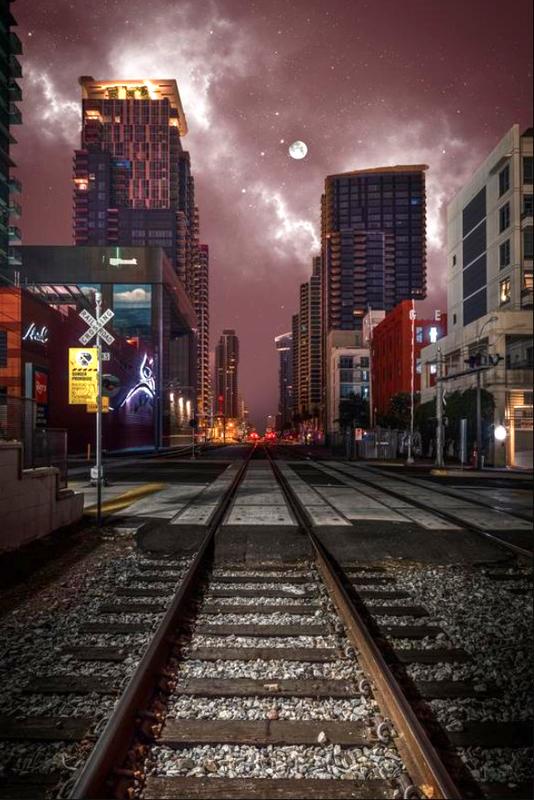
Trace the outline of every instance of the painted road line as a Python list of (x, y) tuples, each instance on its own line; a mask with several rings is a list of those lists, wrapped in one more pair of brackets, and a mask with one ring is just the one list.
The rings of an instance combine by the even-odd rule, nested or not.
[[(102, 503), (102, 513), (114, 513), (128, 507), (134, 502), (145, 496), (158, 492), (166, 488), (167, 484), (159, 483), (147, 483), (123, 493)], [(84, 514), (91, 515), (96, 515), (97, 511), (96, 504), (84, 509)]]

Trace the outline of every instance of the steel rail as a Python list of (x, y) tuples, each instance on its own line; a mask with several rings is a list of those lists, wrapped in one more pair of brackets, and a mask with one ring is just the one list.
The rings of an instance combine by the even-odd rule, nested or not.
[(271, 453), (266, 449), (267, 457), (286, 499), (300, 526), (308, 535), (314, 550), (317, 566), (334, 604), (345, 625), (348, 637), (357, 652), (365, 671), (374, 683), (374, 693), (380, 709), (391, 721), (398, 736), (394, 740), (412, 780), (422, 795), (433, 799), (462, 800), (462, 795), (454, 782), (388, 665), (358, 610), (343, 585), (334, 567), (330, 556), (316, 535), (303, 507), (293, 492), (287, 480), (272, 457)]
[[(463, 499), (461, 493), (453, 490), (449, 487), (443, 486), (429, 482), (430, 485), (422, 486), (414, 480), (405, 475), (390, 473), (385, 471), (377, 466), (367, 464), (363, 465), (357, 462), (353, 462), (356, 467), (375, 475), (382, 477), (386, 477), (406, 483), (415, 487), (435, 491), (439, 494), (458, 499)], [(519, 511), (511, 511), (500, 506), (491, 504), (475, 498), (469, 497), (469, 502), (486, 509), (491, 509), (498, 512), (507, 514), (518, 519), (532, 523), (533, 521), (531, 517)], [(476, 488), (474, 487), (465, 487), (468, 488)]]
[[(453, 524), (459, 525), (466, 530), (488, 539), (505, 549), (512, 552), (516, 555), (530, 559), (533, 557), (533, 551), (529, 550), (500, 538), (498, 534), (479, 528), (467, 522), (460, 517), (445, 510), (431, 508), (431, 513)], [(377, 488), (377, 484), (360, 476), (352, 476), (335, 466), (328, 464), (328, 468), (341, 474), (345, 477), (369, 486), (373, 488)], [(406, 497), (401, 493), (397, 492), (393, 489), (384, 487), (378, 484), (378, 488), (383, 492), (397, 499), (405, 501)], [(430, 508), (422, 502), (410, 496), (409, 502), (415, 507), (428, 512)], [(320, 459), (299, 454), (296, 456), (309, 463), (309, 461), (320, 463)], [(359, 464), (355, 463), (356, 467), (364, 469)], [(438, 489), (434, 490), (439, 493)]]
[(104, 800), (113, 796), (109, 783), (115, 767), (124, 762), (135, 735), (137, 720), (141, 711), (146, 708), (154, 692), (154, 688), (170, 656), (176, 640), (176, 633), (182, 622), (183, 613), (197, 584), (214, 541), (215, 535), (223, 520), (226, 512), (243, 478), (255, 448), (253, 446), (216, 511), (197, 553), (136, 669), (132, 675), (120, 699), (83, 768), (69, 796), (73, 800)]

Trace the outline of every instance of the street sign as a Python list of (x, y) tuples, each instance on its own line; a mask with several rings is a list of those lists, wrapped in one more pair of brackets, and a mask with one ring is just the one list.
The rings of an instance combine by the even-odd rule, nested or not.
[[(98, 403), (96, 402), (86, 403), (86, 411), (89, 413), (98, 413)], [(110, 409), (109, 408), (109, 397), (105, 396), (102, 396), (102, 413), (108, 413)]]
[(95, 402), (96, 403), (98, 395), (98, 355), (97, 348), (69, 348), (69, 404), (83, 404)]
[(111, 359), (111, 353), (107, 351), (102, 351), (101, 355), (102, 361), (110, 361)]
[(89, 343), (93, 337), (99, 334), (106, 344), (111, 345), (115, 339), (104, 327), (113, 317), (115, 313), (109, 308), (99, 317), (98, 321), (84, 308), (78, 316), (90, 326), (87, 330), (79, 339), (80, 343), (84, 345)]

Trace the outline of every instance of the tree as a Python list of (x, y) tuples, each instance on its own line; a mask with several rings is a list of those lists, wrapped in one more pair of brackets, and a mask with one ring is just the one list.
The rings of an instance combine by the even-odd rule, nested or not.
[(369, 402), (359, 394), (350, 393), (349, 397), (339, 399), (339, 417), (338, 421), (341, 429), (353, 427), (367, 427), (369, 424)]
[[(387, 412), (383, 415), (379, 415), (378, 420), (379, 424), (383, 426), (399, 430), (409, 430), (411, 418), (411, 394), (408, 392), (402, 392), (394, 395), (390, 398)], [(419, 394), (414, 395), (414, 408), (419, 404)]]
[[(460, 422), (462, 418), (467, 419), (467, 448), (470, 453), (476, 439), (476, 389), (472, 388), (462, 391), (457, 390), (446, 394), (443, 415), (446, 424), (444, 429), (445, 449), (452, 443), (458, 456), (460, 442)], [(431, 442), (436, 438), (436, 400), (432, 401), (419, 405), (415, 413), (415, 425), (421, 434), (424, 453), (428, 452)], [(493, 395), (483, 388), (481, 394), (482, 425), (483, 431), (483, 443), (486, 444), (489, 437), (490, 426), (493, 421), (495, 405)]]

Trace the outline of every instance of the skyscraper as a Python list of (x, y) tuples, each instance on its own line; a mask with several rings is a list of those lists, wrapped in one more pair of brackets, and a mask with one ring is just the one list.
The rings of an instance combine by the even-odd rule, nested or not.
[(291, 424), (292, 418), (293, 374), (293, 348), (292, 333), (288, 332), (275, 337), (275, 343), (277, 351), (279, 355), (279, 390), (278, 417), (279, 429), (281, 430), (286, 426)]
[(368, 307), (389, 310), (406, 298), (422, 299), (426, 296), (425, 191), (425, 165), (410, 165), (373, 168), (328, 176), (325, 182), (325, 193), (322, 200), (323, 314), (323, 337), (331, 330), (361, 330), (363, 316)]
[(209, 249), (207, 245), (201, 244), (198, 249), (198, 253), (193, 273), (194, 282), (193, 287), (194, 304), (198, 327), (197, 340), (197, 406), (201, 425), (205, 425), (209, 417), (212, 402), (209, 360), (209, 333), (210, 329), (209, 314)]
[(19, 37), (11, 28), (17, 24), (10, 10), (11, 0), (0, 0), (0, 183), (0, 272), (6, 272), (10, 266), (15, 267), (19, 264), (18, 256), (10, 252), (10, 244), (20, 244), (21, 234), (17, 222), (21, 212), (19, 204), (13, 196), (20, 193), (20, 182), (10, 175), (10, 168), (15, 166), (10, 157), (10, 144), (16, 143), (11, 127), (22, 123), (21, 113), (15, 102), (22, 100), (22, 93), (16, 79), (23, 76), (17, 56), (22, 54), (22, 46)]
[(217, 412), (223, 414), (226, 419), (237, 419), (239, 415), (239, 397), (238, 376), (239, 354), (239, 341), (234, 329), (224, 329), (216, 347), (215, 358), (215, 380), (216, 384)]
[(195, 308), (199, 322), (199, 338), (197, 372), (199, 380), (197, 413), (204, 417), (208, 401), (206, 393), (206, 361), (209, 344), (207, 274), (207, 250), (201, 255), (199, 249), (199, 219), (189, 153), (183, 150), (181, 139), (187, 132), (187, 123), (175, 80), (117, 80), (99, 81), (87, 76), (79, 78), (82, 89), (82, 146), (74, 155), (74, 237), (76, 245), (160, 246), (164, 249)]

